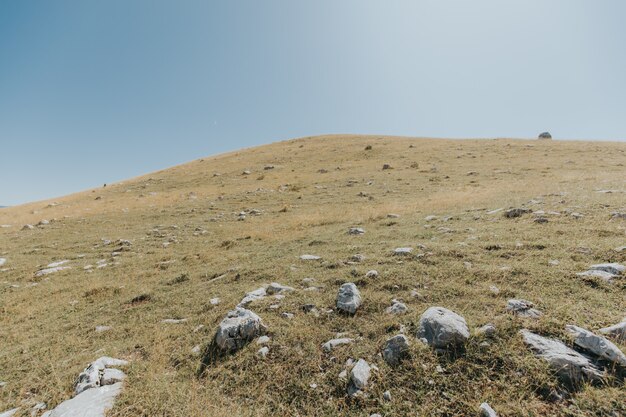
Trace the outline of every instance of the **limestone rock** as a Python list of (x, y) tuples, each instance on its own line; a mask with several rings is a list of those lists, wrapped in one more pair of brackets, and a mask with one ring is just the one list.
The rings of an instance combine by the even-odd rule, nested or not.
[(264, 298), (267, 294), (266, 289), (263, 287), (257, 289), (246, 294), (245, 296), (240, 302), (237, 306), (243, 308), (247, 306), (252, 302), (259, 299)]
[(350, 385), (348, 390), (351, 395), (356, 394), (357, 391), (363, 390), (367, 387), (371, 373), (371, 368), (369, 364), (363, 359), (359, 359), (356, 363), (352, 369), (350, 373)]
[(266, 291), (268, 295), (271, 295), (280, 293), (285, 292), (289, 292), (294, 290), (294, 288), (287, 286), (282, 285), (278, 283), (272, 283), (267, 287)]
[(358, 289), (354, 283), (345, 283), (339, 288), (336, 300), (336, 307), (340, 310), (350, 314), (354, 314), (360, 306), (362, 301), (360, 293)]
[(337, 339), (332, 339), (326, 342), (322, 345), (323, 350), (326, 352), (331, 352), (335, 347), (347, 344), (351, 344), (354, 340), (355, 339), (347, 338), (335, 338)]
[(534, 304), (529, 301), (521, 299), (508, 299), (506, 310), (511, 312), (518, 316), (528, 318), (538, 319), (543, 314), (538, 310), (533, 308)]
[(626, 355), (616, 346), (611, 342), (605, 338), (597, 335), (583, 328), (573, 325), (567, 325), (566, 330), (574, 336), (574, 344), (582, 349), (595, 355), (602, 359), (619, 365), (624, 368), (626, 368)]
[(603, 270), (590, 270), (575, 274), (581, 277), (594, 277), (599, 278), (608, 283), (612, 283), (613, 279), (617, 277), (617, 275)]
[(15, 415), (20, 410), (19, 406), (18, 408), (14, 408), (0, 413), (0, 417), (11, 417)]
[(115, 398), (120, 394), (122, 387), (122, 383), (118, 382), (111, 385), (102, 386), (95, 388), (86, 390), (75, 396), (75, 397), (60, 404), (54, 409), (44, 414), (42, 417), (104, 417), (106, 412), (113, 407)]
[(396, 248), (393, 252), (394, 255), (397, 256), (410, 256), (413, 250), (413, 248), (409, 247), (402, 247), (400, 248)]
[(582, 382), (587, 381), (593, 382), (602, 380), (604, 376), (600, 369), (588, 358), (568, 347), (560, 341), (544, 337), (524, 329), (519, 331), (524, 341), (538, 356), (546, 361), (556, 373), (561, 382), (571, 387), (578, 387)]
[(524, 214), (532, 212), (532, 210), (523, 208), (511, 208), (513, 209), (506, 210), (504, 213), (504, 217), (509, 218), (513, 218), (520, 217)]
[(105, 373), (109, 368), (125, 366), (129, 363), (127, 361), (108, 357), (101, 357), (92, 363), (79, 374), (75, 388), (75, 394), (79, 394), (84, 391), (93, 388), (121, 381), (125, 376), (122, 372), (114, 373), (108, 372), (106, 381), (104, 378)]
[(224, 353), (231, 353), (240, 349), (257, 337), (266, 333), (267, 329), (260, 317), (251, 311), (246, 309), (237, 307), (236, 309), (229, 312), (226, 317), (220, 323), (214, 337), (214, 341), (217, 347)]
[(623, 274), (626, 270), (626, 266), (618, 263), (604, 263), (600, 264), (591, 265), (589, 269), (592, 270), (602, 271), (610, 273), (610, 274), (619, 275)]
[(457, 314), (443, 307), (430, 307), (421, 315), (418, 331), (416, 337), (434, 348), (444, 348), (465, 343), (470, 335), (468, 327), (464, 318)]
[(386, 312), (390, 314), (396, 314), (394, 315), (402, 314), (406, 313), (408, 311), (408, 307), (403, 303), (399, 301), (394, 299), (393, 301), (392, 299), (392, 305), (386, 309)]
[(497, 417), (496, 413), (493, 409), (488, 403), (485, 402), (481, 404), (479, 408), (480, 414), (481, 417)]
[(407, 356), (410, 343), (407, 337), (403, 334), (399, 334), (387, 340), (383, 348), (382, 355), (387, 364), (391, 366), (397, 366), (403, 358)]
[(4, 265), (6, 262), (7, 261), (6, 258), (0, 258), (0, 267)]
[(626, 341), (626, 317), (621, 322), (609, 327), (603, 328), (599, 330), (600, 333), (616, 338), (616, 340), (621, 341)]

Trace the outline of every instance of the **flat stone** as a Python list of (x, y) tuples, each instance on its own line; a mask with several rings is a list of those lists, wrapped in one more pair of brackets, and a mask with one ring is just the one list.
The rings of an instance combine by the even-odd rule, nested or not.
[(421, 315), (418, 331), (416, 337), (434, 348), (443, 348), (463, 344), (469, 338), (470, 334), (467, 324), (464, 318), (450, 310), (440, 307), (430, 307)]
[(492, 324), (487, 324), (477, 329), (477, 334), (482, 335), (489, 338), (494, 337), (496, 333), (496, 329), (494, 325)]
[(183, 319), (165, 319), (161, 320), (161, 323), (168, 324), (180, 324), (185, 323), (189, 320), (185, 318)]
[(507, 210), (504, 213), (504, 217), (509, 218), (513, 218), (520, 217), (524, 214), (533, 212), (532, 211), (532, 210), (524, 208), (515, 208)]
[(106, 412), (113, 407), (115, 398), (121, 393), (123, 383), (119, 382), (111, 385), (108, 385), (86, 390), (75, 396), (75, 397), (60, 404), (54, 409), (46, 413), (41, 417), (104, 417)]
[(409, 340), (404, 334), (399, 334), (387, 340), (383, 348), (382, 355), (387, 364), (391, 366), (397, 366), (403, 358), (404, 358), (408, 355), (408, 351), (410, 344)]
[(256, 342), (258, 345), (262, 345), (266, 344), (270, 342), (270, 337), (263, 335), (258, 338)]
[[(104, 356), (89, 364), (79, 375), (75, 387), (75, 394), (79, 394), (84, 391), (104, 385), (109, 381), (103, 380), (104, 373), (109, 368), (125, 366), (129, 363), (127, 361)], [(109, 373), (109, 377), (115, 377), (115, 372), (113, 375)]]
[(412, 254), (413, 248), (409, 247), (402, 247), (394, 249), (393, 254), (397, 256), (408, 256)]
[(339, 288), (336, 300), (336, 307), (340, 310), (350, 314), (354, 314), (360, 306), (362, 301), (360, 293), (358, 289), (354, 283), (345, 283)]
[(219, 298), (215, 297), (217, 298), (213, 298), (209, 300), (210, 304), (213, 305), (218, 305), (220, 302), (221, 301), (220, 298)]
[(332, 339), (326, 342), (322, 345), (323, 350), (326, 352), (330, 352), (335, 348), (342, 345), (351, 344), (354, 340), (355, 339), (347, 338), (335, 338), (337, 339)]
[(7, 261), (6, 258), (0, 258), (0, 267), (4, 265)]
[(516, 315), (521, 317), (537, 319), (543, 314), (540, 311), (533, 308), (534, 304), (529, 301), (521, 299), (511, 299), (507, 301), (507, 305), (506, 309)]
[(264, 346), (257, 351), (257, 355), (263, 359), (265, 359), (269, 353), (269, 347), (265, 346)]
[(574, 336), (574, 344), (584, 350), (597, 356), (602, 359), (616, 364), (626, 369), (626, 355), (615, 345), (604, 337), (595, 334), (583, 328), (573, 325), (568, 325), (565, 327), (568, 332)]
[(603, 263), (599, 264), (595, 264), (590, 266), (589, 270), (593, 270), (604, 271), (615, 275), (619, 275), (623, 274), (626, 270), (626, 266), (618, 263)]
[(0, 413), (0, 417), (11, 417), (15, 415), (20, 409), (19, 407), (17, 408), (11, 409), (4, 412)]
[(111, 326), (107, 326), (101, 325), (102, 326), (97, 326), (95, 327), (95, 331), (98, 333), (105, 332), (111, 330), (112, 328)]
[(71, 267), (58, 266), (56, 267), (51, 267), (42, 269), (36, 272), (34, 276), (39, 277), (47, 275), (58, 272), (64, 270), (71, 269)]
[(289, 292), (294, 290), (294, 288), (287, 286), (282, 285), (278, 283), (272, 283), (267, 287), (266, 291), (268, 295), (278, 294), (284, 292)]
[(626, 341), (626, 318), (619, 323), (615, 324), (615, 325), (600, 329), (599, 332), (608, 336), (614, 337), (619, 341)]
[(571, 387), (578, 387), (585, 381), (597, 382), (603, 379), (604, 375), (598, 367), (588, 358), (568, 347), (560, 341), (544, 337), (524, 329), (519, 331), (525, 343), (535, 352), (537, 356), (545, 360), (555, 372), (560, 381)]
[(590, 270), (575, 274), (581, 277), (594, 277), (599, 278), (604, 281), (608, 283), (612, 283), (614, 278), (616, 278), (618, 275), (602, 270)]
[(305, 254), (300, 256), (300, 259), (303, 260), (307, 261), (308, 260), (320, 260), (321, 258), (320, 256)]

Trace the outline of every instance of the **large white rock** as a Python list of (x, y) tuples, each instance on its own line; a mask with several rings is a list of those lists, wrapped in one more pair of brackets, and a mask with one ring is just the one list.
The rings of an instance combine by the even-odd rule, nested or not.
[(416, 337), (431, 346), (437, 348), (443, 348), (462, 344), (469, 338), (470, 334), (467, 324), (464, 318), (457, 314), (443, 307), (430, 307), (421, 315), (418, 331)]
[(75, 397), (60, 404), (54, 409), (45, 413), (42, 417), (104, 417), (106, 412), (113, 407), (115, 398), (120, 394), (122, 387), (122, 383), (118, 382), (113, 384), (86, 390), (75, 396)]
[(229, 312), (219, 325), (214, 338), (215, 343), (222, 352), (233, 352), (240, 349), (255, 338), (266, 333), (267, 329), (260, 317), (251, 311), (246, 309), (237, 307), (236, 309)]
[(603, 359), (617, 364), (625, 368), (626, 368), (626, 355), (615, 345), (604, 337), (596, 335), (593, 333), (583, 328), (573, 325), (567, 325), (566, 330), (574, 336), (574, 343), (579, 347)]
[(566, 384), (575, 387), (579, 386), (584, 381), (601, 381), (604, 375), (600, 369), (588, 358), (568, 347), (560, 341), (544, 337), (524, 329), (519, 331), (525, 343), (541, 358), (545, 360), (556, 373), (560, 380)]
[(358, 289), (354, 283), (345, 283), (339, 288), (336, 301), (336, 306), (338, 309), (347, 313), (354, 314), (360, 306), (362, 301), (360, 293)]
[(626, 341), (626, 317), (621, 322), (609, 327), (599, 329), (599, 332), (606, 335), (616, 338), (619, 341)]
[(399, 334), (387, 340), (383, 348), (382, 354), (384, 359), (390, 366), (394, 366), (398, 365), (403, 358), (407, 356), (410, 343), (408, 338), (404, 334)]

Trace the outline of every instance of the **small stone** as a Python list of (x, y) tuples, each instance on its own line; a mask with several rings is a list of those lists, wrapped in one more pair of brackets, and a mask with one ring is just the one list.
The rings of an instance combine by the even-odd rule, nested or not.
[(430, 307), (421, 315), (418, 331), (416, 337), (434, 348), (445, 348), (456, 345), (464, 344), (470, 335), (465, 319), (459, 315), (449, 310), (442, 307)]
[(614, 363), (626, 369), (626, 355), (616, 346), (611, 342), (605, 338), (597, 335), (583, 328), (573, 325), (567, 325), (566, 330), (574, 336), (574, 344), (588, 352), (599, 357), (604, 360)]
[(609, 327), (603, 328), (598, 331), (601, 333), (613, 337), (617, 340), (622, 342), (626, 341), (626, 317), (621, 322)]
[(626, 271), (626, 266), (618, 263), (604, 263), (600, 264), (591, 265), (589, 269), (592, 270), (604, 271), (616, 275), (620, 275)]
[(355, 227), (348, 229), (348, 234), (353, 235), (361, 235), (365, 233), (365, 230), (361, 228)]
[(392, 400), (392, 396), (390, 391), (388, 390), (383, 393), (383, 397), (385, 401), (390, 401)]
[(264, 345), (270, 342), (270, 337), (263, 335), (258, 338), (256, 342), (259, 345)]
[(542, 314), (540, 311), (533, 308), (534, 304), (529, 301), (521, 299), (512, 299), (508, 300), (506, 309), (511, 312), (518, 316), (528, 318), (538, 319)]
[(365, 276), (367, 278), (378, 278), (379, 276), (379, 275), (378, 271), (374, 270), (371, 270), (367, 272)]
[(480, 417), (497, 417), (496, 413), (488, 403), (485, 402), (481, 404), (479, 408), (480, 412)]
[(366, 388), (368, 384), (371, 372), (371, 368), (367, 362), (363, 359), (359, 359), (356, 363), (352, 369), (350, 373), (350, 377), (351, 385), (358, 390), (362, 390)]
[(494, 337), (496, 333), (496, 329), (494, 325), (489, 323), (481, 327), (477, 330), (477, 334), (486, 336), (486, 337), (490, 338)]
[(408, 256), (412, 254), (413, 248), (409, 247), (402, 247), (394, 249), (393, 254), (397, 256)]
[(552, 139), (552, 137), (550, 133), (548, 132), (543, 132), (538, 135), (538, 139)]
[(389, 164), (383, 164), (383, 165), (382, 169), (385, 170), (392, 169), (391, 165)]
[(110, 330), (113, 328), (110, 326), (100, 325), (95, 327), (95, 331), (98, 333), (105, 332)]
[(406, 313), (408, 311), (408, 307), (403, 303), (398, 301), (399, 300), (393, 300), (392, 305), (385, 310), (389, 314), (396, 314), (394, 315), (402, 314)]
[(397, 366), (403, 358), (407, 357), (410, 344), (408, 339), (405, 335), (399, 334), (387, 340), (383, 348), (382, 355), (387, 364), (391, 366)]
[(306, 260), (304, 261), (311, 260), (320, 260), (321, 258), (320, 256), (312, 255), (304, 254), (306, 255), (301, 255), (300, 258), (302, 260)]
[(201, 347), (200, 345), (196, 345), (191, 349), (191, 353), (195, 355), (199, 355), (201, 352)]
[(294, 288), (287, 286), (282, 285), (278, 283), (272, 283), (267, 287), (266, 291), (269, 295), (282, 293), (283, 292), (289, 292), (294, 290)]
[(575, 274), (578, 276), (585, 277), (594, 277), (599, 278), (608, 283), (612, 283), (613, 279), (617, 277), (617, 275), (603, 270), (590, 270)]
[(532, 210), (523, 208), (514, 208), (512, 209), (506, 210), (504, 213), (504, 217), (509, 218), (513, 218), (520, 217), (524, 214), (532, 212)]
[(261, 348), (260, 348), (257, 353), (260, 358), (265, 359), (267, 356), (269, 352), (269, 347), (265, 346)]
[(345, 283), (339, 288), (336, 301), (336, 307), (342, 311), (350, 314), (354, 314), (360, 306), (362, 301), (360, 293), (358, 289), (354, 283)]
[(218, 305), (220, 302), (221, 301), (220, 298), (219, 298), (215, 297), (217, 298), (213, 298), (209, 300), (210, 304), (213, 305)]
[(341, 380), (347, 380), (348, 376), (347, 370), (344, 370), (339, 373), (338, 378)]
[(281, 317), (285, 318), (290, 320), (294, 318), (294, 314), (293, 313), (283, 312), (282, 314), (281, 312)]
[(332, 339), (326, 342), (322, 345), (323, 350), (326, 352), (330, 352), (336, 347), (347, 344), (351, 344), (354, 340), (355, 339), (347, 338), (335, 338), (337, 339)]
[(554, 266), (558, 266), (560, 263), (560, 261), (556, 260), (550, 260), (548, 263), (549, 265)]
[(188, 322), (186, 318), (183, 319), (167, 319), (161, 320), (161, 323), (168, 324), (180, 324)]
[(388, 214), (387, 213), (387, 218), (400, 218), (400, 215), (392, 213)]
[(490, 292), (495, 295), (498, 295), (500, 292), (499, 288), (497, 286), (493, 285), (492, 284), (489, 288)]

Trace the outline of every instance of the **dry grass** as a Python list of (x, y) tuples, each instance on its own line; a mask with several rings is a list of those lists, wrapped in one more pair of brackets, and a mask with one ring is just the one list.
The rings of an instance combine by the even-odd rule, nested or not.
[[(587, 387), (566, 402), (550, 402), (545, 395), (556, 382), (548, 369), (523, 346), (517, 331), (523, 327), (567, 339), (563, 327), (570, 322), (592, 329), (615, 323), (626, 314), (625, 281), (610, 285), (582, 280), (574, 275), (593, 262), (626, 261), (626, 255), (612, 249), (626, 244), (626, 221), (609, 220), (609, 212), (626, 210), (626, 193), (597, 193), (601, 189), (626, 190), (626, 144), (507, 140), (440, 140), (362, 136), (330, 136), (292, 140), (200, 160), (121, 183), (56, 199), (56, 207), (41, 202), (0, 210), (0, 223), (13, 226), (0, 229), (0, 256), (9, 259), (0, 275), (0, 380), (8, 382), (0, 391), (0, 409), (43, 401), (52, 406), (70, 397), (74, 378), (87, 363), (104, 354), (132, 360), (126, 387), (111, 416), (342, 415), (473, 415), (484, 400), (505, 416), (605, 416), (626, 414), (623, 382), (611, 381), (600, 387)], [(261, 300), (250, 307), (268, 324), (272, 338), (268, 360), (258, 361), (254, 344), (208, 370), (204, 378), (195, 377), (200, 358), (190, 352), (195, 345), (208, 343), (219, 320), (249, 291), (274, 281), (302, 289), (305, 277), (314, 277), (323, 289), (318, 292), (298, 291), (280, 302), (280, 310), (269, 309), (272, 299)], [(499, 332), (491, 346), (481, 346), (482, 338), (472, 337), (464, 352), (442, 357), (413, 342), (411, 360), (392, 370), (378, 356), (382, 343), (404, 324), (413, 333), (423, 310), (437, 304), (463, 314), (472, 329), (493, 321)], [(363, 358), (378, 365), (367, 400), (351, 401), (345, 397), (346, 384), (337, 378), (349, 358)], [(318, 318), (299, 310), (304, 303), (332, 308), (338, 285), (351, 280), (360, 286), (365, 302), (356, 316), (324, 315)], [(547, 224), (533, 223), (531, 214), (512, 220), (487, 210), (524, 204), (536, 210), (581, 212), (585, 217), (552, 216)], [(504, 312), (507, 298), (531, 299), (546, 315), (534, 323), (514, 318)], [(348, 331), (361, 340), (325, 355), (319, 346), (336, 333)], [(389, 254), (392, 248), (425, 244), (427, 257), (400, 262)], [(60, 259), (70, 259), (72, 268), (43, 278), (33, 277), (39, 267)], [(384, 313), (392, 298), (403, 298), (411, 311), (395, 318)], [(131, 239), (132, 247), (112, 260), (115, 244), (104, 245), (101, 239)], [(21, 225), (46, 219), (54, 221), (36, 230), (20, 231)], [(297, 257), (304, 253), (321, 255), (325, 262), (302, 263)], [(259, 209), (263, 213), (237, 222), (237, 214), (244, 209)], [(108, 267), (87, 272), (82, 267), (106, 258)], [(356, 266), (343, 262), (358, 252), (368, 258)], [(357, 225), (367, 230), (364, 236), (348, 236), (347, 228)], [(164, 318), (189, 318), (184, 325), (161, 324)], [(381, 278), (370, 281), (363, 276), (368, 269), (378, 269)], [(110, 332), (95, 333), (96, 325), (112, 325)], [(392, 391), (392, 402), (381, 399), (385, 389)], [(285, 311), (297, 314), (292, 321), (279, 316)], [(489, 285), (498, 285), (501, 295), (491, 295)], [(414, 287), (424, 296), (420, 300), (409, 295)], [(208, 299), (220, 296), (222, 303), (213, 307)], [(431, 213), (440, 216), (440, 220), (424, 221)], [(550, 259), (560, 260), (559, 266), (547, 266)], [(576, 247), (589, 247), (590, 253), (579, 253)], [(387, 213), (398, 213), (401, 218), (389, 219)], [(385, 162), (394, 169), (381, 170)]]

